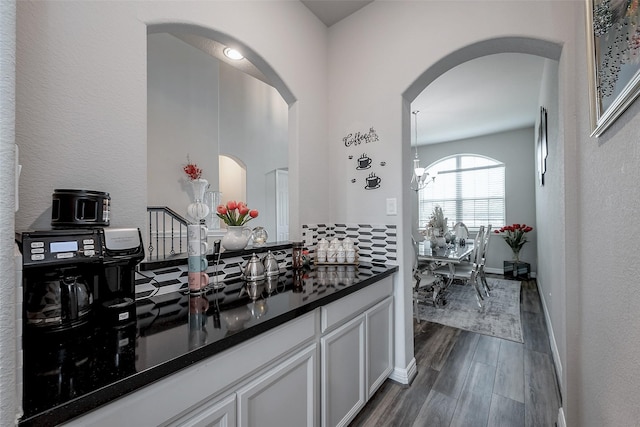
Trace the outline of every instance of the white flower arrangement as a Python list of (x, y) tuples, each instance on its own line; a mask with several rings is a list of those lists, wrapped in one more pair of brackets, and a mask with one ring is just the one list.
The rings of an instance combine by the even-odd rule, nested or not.
[(440, 230), (443, 234), (447, 225), (447, 221), (448, 219), (444, 217), (444, 214), (442, 209), (440, 206), (436, 205), (430, 218), (428, 225), (429, 228)]

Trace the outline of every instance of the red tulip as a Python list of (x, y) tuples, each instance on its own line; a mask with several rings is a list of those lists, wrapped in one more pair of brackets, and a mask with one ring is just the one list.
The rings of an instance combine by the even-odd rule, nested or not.
[(217, 208), (217, 213), (221, 215), (226, 215), (227, 213), (227, 208), (223, 205), (219, 205)]
[(237, 204), (236, 201), (228, 201), (227, 204), (227, 209), (231, 211), (235, 210), (237, 208)]
[(249, 212), (249, 216), (252, 218), (256, 218), (257, 217), (259, 213), (257, 212), (259, 211), (254, 209)]
[(246, 205), (242, 204), (238, 204), (238, 213), (241, 215), (245, 215), (249, 212), (249, 208)]

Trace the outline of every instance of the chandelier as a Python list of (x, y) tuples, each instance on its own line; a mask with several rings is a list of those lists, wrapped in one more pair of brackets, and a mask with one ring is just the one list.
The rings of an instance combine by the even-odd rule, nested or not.
[(427, 179), (429, 175), (423, 167), (420, 167), (420, 161), (418, 155), (417, 123), (417, 115), (419, 112), (418, 110), (411, 112), (414, 116), (415, 149), (415, 157), (413, 161), (413, 168), (411, 181), (410, 188), (415, 191), (418, 191), (426, 187), (429, 183), (435, 181), (435, 176), (428, 182)]

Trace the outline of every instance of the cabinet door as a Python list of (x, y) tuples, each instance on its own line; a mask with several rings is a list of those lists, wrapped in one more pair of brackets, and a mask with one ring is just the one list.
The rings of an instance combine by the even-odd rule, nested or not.
[(262, 427), (307, 426), (311, 427), (317, 425), (317, 384), (316, 375), (317, 345), (313, 344), (276, 366), (237, 391), (238, 425), (245, 427)]
[(363, 314), (321, 338), (321, 355), (322, 427), (346, 426), (365, 404), (365, 322)]
[(365, 313), (366, 321), (367, 343), (367, 400), (373, 395), (378, 388), (386, 379), (390, 374), (392, 370), (393, 348), (393, 298), (389, 297), (372, 308)]
[(236, 427), (236, 397), (235, 393), (226, 398), (210, 405), (205, 404), (193, 413), (170, 424), (168, 426), (193, 427)]

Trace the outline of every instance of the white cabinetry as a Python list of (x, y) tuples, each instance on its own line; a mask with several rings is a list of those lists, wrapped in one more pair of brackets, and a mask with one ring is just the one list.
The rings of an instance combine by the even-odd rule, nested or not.
[(174, 427), (234, 427), (237, 425), (236, 420), (236, 396), (234, 394), (212, 404), (204, 404), (202, 408), (199, 408), (186, 416), (167, 425)]
[[(298, 355), (305, 369), (311, 369), (307, 363), (315, 364), (317, 357), (309, 355), (317, 351), (316, 337), (317, 313), (311, 312), (210, 358), (182, 370), (111, 403), (70, 421), (65, 426), (111, 427), (115, 425), (164, 426), (202, 425), (219, 425), (229, 427), (237, 425), (238, 403), (236, 393), (247, 384), (251, 384), (257, 378), (263, 378), (265, 382), (270, 374), (283, 377), (290, 383), (300, 375), (301, 369), (294, 362)], [(298, 389), (279, 388), (281, 402), (298, 401), (301, 393)], [(305, 386), (312, 390), (318, 390), (318, 384)], [(287, 375), (287, 366), (294, 372)], [(318, 399), (316, 393), (308, 399)], [(306, 378), (315, 382), (316, 376)], [(259, 427), (265, 424), (252, 424)]]
[(346, 324), (339, 327), (321, 339), (322, 365), (321, 374), (322, 396), (322, 427), (346, 425), (365, 404), (366, 400), (365, 389), (365, 321), (364, 316), (359, 316)]
[(317, 417), (317, 395), (316, 391), (317, 383), (316, 379), (317, 365), (317, 345), (313, 344), (285, 361), (237, 391), (238, 421), (238, 426), (245, 427), (257, 426), (266, 427), (299, 426), (315, 426)]
[(321, 337), (321, 410), (323, 427), (346, 426), (367, 402), (392, 371), (393, 359), (392, 353), (393, 341), (392, 282), (389, 278), (323, 308), (323, 331), (328, 331)]
[(175, 373), (111, 403), (68, 422), (66, 426), (110, 427), (114, 425), (125, 425), (243, 427), (330, 427), (348, 425), (392, 371), (393, 321), (392, 277), (386, 277), (378, 282), (257, 336), (245, 342)]
[(366, 312), (366, 337), (367, 349), (366, 353), (367, 357), (366, 363), (367, 369), (367, 401), (389, 376), (393, 369), (393, 312), (392, 305), (393, 299), (389, 297)]

